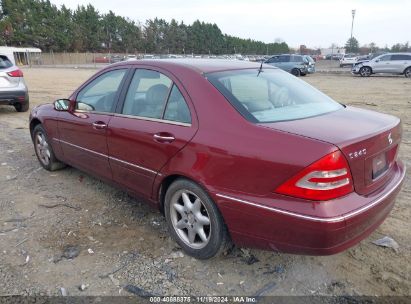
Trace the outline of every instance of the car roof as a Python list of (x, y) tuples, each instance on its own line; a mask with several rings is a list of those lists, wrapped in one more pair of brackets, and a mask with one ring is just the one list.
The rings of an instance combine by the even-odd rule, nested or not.
[[(148, 65), (166, 69), (181, 68), (181, 67), (193, 70), (201, 74), (223, 71), (245, 69), (257, 69), (261, 66), (261, 62), (255, 62), (235, 60), (213, 59), (198, 59), (184, 58), (182, 59), (178, 58), (176, 59), (144, 59), (140, 60), (123, 62), (114, 64), (115, 65), (126, 65), (131, 66)], [(269, 65), (264, 65), (264, 68), (277, 69)]]

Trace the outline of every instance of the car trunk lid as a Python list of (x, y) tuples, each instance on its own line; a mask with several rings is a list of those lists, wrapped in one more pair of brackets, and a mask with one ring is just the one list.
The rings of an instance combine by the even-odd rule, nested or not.
[(362, 195), (366, 195), (376, 190), (383, 185), (390, 179), (393, 172), (391, 170), (396, 158), (402, 132), (401, 127), (400, 120), (396, 117), (367, 110), (349, 107), (343, 109), (322, 115), (304, 119), (289, 121), (261, 124), (261, 126), (275, 129), (315, 139), (333, 144), (341, 150), (349, 163), (353, 179), (355, 191)]

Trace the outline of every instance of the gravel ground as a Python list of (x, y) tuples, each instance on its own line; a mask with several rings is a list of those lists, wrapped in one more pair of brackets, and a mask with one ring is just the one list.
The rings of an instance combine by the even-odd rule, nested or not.
[[(0, 194), (0, 295), (60, 295), (63, 287), (68, 295), (129, 295), (126, 285), (133, 285), (138, 294), (171, 295), (353, 295), (411, 295), (411, 236), (410, 232), (411, 200), (410, 170), (393, 211), (387, 220), (369, 237), (353, 248), (337, 255), (324, 257), (302, 256), (235, 248), (224, 256), (206, 261), (198, 261), (185, 255), (169, 237), (163, 217), (140, 201), (75, 169), (71, 168), (51, 173), (41, 169), (34, 153), (28, 130), (28, 113), (15, 113), (14, 108), (1, 106), (0, 111), (0, 180), (3, 188)], [(348, 75), (333, 75), (315, 74), (302, 78), (342, 103), (396, 115), (402, 118), (404, 134), (400, 155), (410, 169), (411, 165), (411, 80), (400, 77), (381, 77), (361, 78)], [(82, 82), (93, 74), (95, 70), (77, 69), (44, 69), (35, 68), (23, 70), (30, 90), (31, 106), (67, 96)], [(396, 240), (400, 246), (398, 252), (388, 248), (378, 247), (370, 242), (388, 235)], [(83, 283), (84, 291), (79, 288)], [(53, 208), (43, 207), (57, 205)]]

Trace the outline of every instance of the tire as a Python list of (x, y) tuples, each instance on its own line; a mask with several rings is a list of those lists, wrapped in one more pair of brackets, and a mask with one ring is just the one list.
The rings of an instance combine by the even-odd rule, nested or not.
[(407, 67), (409, 68), (405, 69), (404, 74), (405, 77), (407, 78), (411, 78), (411, 67)]
[(38, 159), (43, 168), (49, 171), (53, 171), (61, 169), (65, 167), (65, 164), (57, 160), (53, 151), (46, 133), (42, 125), (40, 124), (34, 128), (33, 133), (33, 142), (35, 151)]
[(370, 67), (364, 66), (366, 67), (361, 67), (359, 71), (359, 74), (363, 77), (369, 77), (372, 73), (372, 71)]
[(297, 77), (299, 77), (301, 74), (300, 70), (297, 68), (295, 68), (291, 70), (291, 74)]
[(23, 103), (18, 103), (14, 104), (14, 106), (17, 112), (27, 112), (29, 109), (29, 101), (27, 101)]
[(193, 182), (185, 179), (178, 179), (170, 185), (165, 195), (164, 210), (169, 231), (175, 241), (179, 244), (186, 254), (198, 259), (208, 259), (221, 254), (227, 247), (229, 243), (228, 233), (222, 217), (216, 205), (204, 190), (200, 186)]

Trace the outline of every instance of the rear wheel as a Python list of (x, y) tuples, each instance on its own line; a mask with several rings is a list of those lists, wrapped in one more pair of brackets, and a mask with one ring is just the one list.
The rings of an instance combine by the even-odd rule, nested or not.
[(409, 67), (405, 70), (404, 74), (406, 78), (411, 78), (411, 67)]
[(27, 112), (29, 109), (29, 101), (27, 101), (23, 103), (18, 103), (14, 104), (14, 106), (17, 112)]
[(372, 73), (372, 71), (370, 67), (361, 67), (359, 71), (360, 75), (363, 77), (369, 77)]
[(297, 77), (300, 76), (301, 73), (299, 69), (297, 68), (295, 68), (291, 70), (291, 74)]
[(205, 191), (199, 186), (193, 182), (185, 179), (179, 179), (168, 187), (165, 197), (165, 214), (169, 230), (172, 236), (187, 254), (198, 259), (207, 259), (219, 254), (225, 249), (228, 242), (228, 234), (221, 215), (215, 204)]
[(37, 125), (33, 131), (33, 139), (35, 151), (38, 159), (43, 168), (49, 171), (54, 171), (65, 167), (65, 163), (59, 162), (55, 156), (53, 151), (46, 133), (42, 125)]

